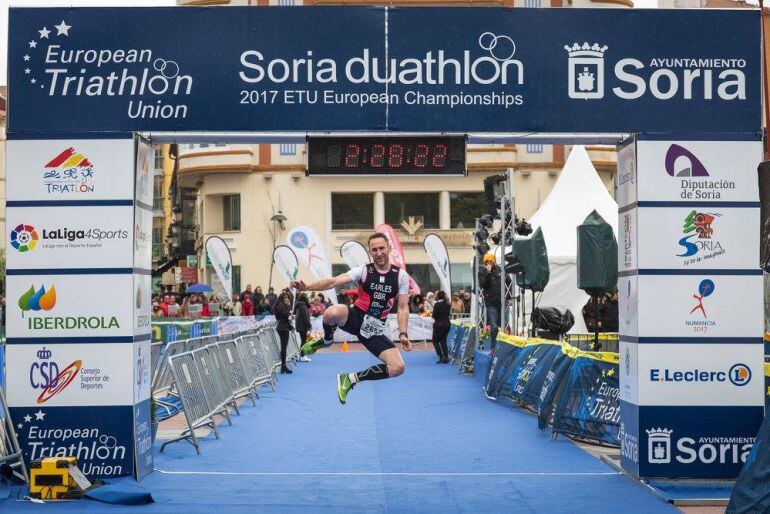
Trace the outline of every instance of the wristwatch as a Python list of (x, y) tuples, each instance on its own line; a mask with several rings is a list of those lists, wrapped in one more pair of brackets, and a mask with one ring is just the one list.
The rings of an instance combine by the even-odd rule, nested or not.
[(406, 332), (400, 332), (398, 337), (405, 336), (408, 338), (408, 333)]

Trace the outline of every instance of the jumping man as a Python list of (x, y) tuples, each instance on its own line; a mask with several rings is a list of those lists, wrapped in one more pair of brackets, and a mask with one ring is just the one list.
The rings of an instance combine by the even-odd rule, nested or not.
[(334, 278), (324, 279), (308, 284), (300, 280), (291, 282), (291, 287), (301, 290), (322, 291), (354, 282), (358, 283), (358, 298), (352, 308), (339, 304), (327, 308), (323, 314), (324, 340), (306, 343), (302, 348), (303, 355), (310, 355), (323, 346), (331, 346), (336, 326), (356, 336), (368, 350), (384, 362), (356, 373), (345, 373), (337, 375), (337, 389), (340, 402), (345, 403), (349, 392), (358, 382), (391, 378), (404, 373), (405, 365), (400, 353), (391, 340), (384, 335), (386, 319), (397, 299), (397, 315), (400, 341), (405, 352), (412, 349), (407, 333), (409, 316), (408, 300), (409, 280), (406, 271), (390, 264), (389, 257), (391, 249), (387, 236), (382, 233), (375, 233), (369, 237), (368, 244), (373, 263), (355, 268)]

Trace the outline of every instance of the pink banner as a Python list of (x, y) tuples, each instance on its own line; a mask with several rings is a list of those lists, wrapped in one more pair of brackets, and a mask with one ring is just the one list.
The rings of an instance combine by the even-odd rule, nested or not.
[[(391, 252), (390, 259), (391, 263), (405, 270), (406, 272), (406, 263), (404, 255), (403, 248), (396, 232), (389, 224), (381, 224), (374, 229), (378, 232), (381, 232), (387, 235), (390, 241), (391, 247)], [(409, 278), (410, 288), (413, 294), (420, 294), (420, 288), (411, 276), (407, 274), (408, 278)]]

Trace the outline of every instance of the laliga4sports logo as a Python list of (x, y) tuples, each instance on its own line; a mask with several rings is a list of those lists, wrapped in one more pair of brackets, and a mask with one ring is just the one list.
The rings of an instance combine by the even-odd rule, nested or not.
[(67, 388), (77, 376), (81, 369), (82, 365), (82, 360), (78, 359), (69, 364), (60, 371), (59, 364), (52, 359), (52, 351), (44, 347), (36, 353), (37, 359), (31, 364), (29, 374), (30, 386), (34, 389), (40, 389), (41, 392), (37, 399), (37, 404), (43, 404)]
[(10, 232), (10, 242), (12, 247), (22, 253), (34, 250), (39, 239), (38, 234), (34, 226), (22, 224), (20, 224)]
[[(674, 98), (689, 100), (695, 99), (708, 101), (719, 100), (746, 100), (745, 58), (708, 58), (702, 59), (665, 57), (648, 59), (644, 61), (634, 58), (623, 58), (616, 62), (612, 70), (613, 78), (618, 85), (610, 89), (613, 95), (624, 100), (631, 100), (649, 96), (665, 101)], [(606, 93), (605, 82), (605, 55), (609, 46), (585, 42), (563, 46), (568, 55), (568, 98), (587, 100), (604, 98)]]

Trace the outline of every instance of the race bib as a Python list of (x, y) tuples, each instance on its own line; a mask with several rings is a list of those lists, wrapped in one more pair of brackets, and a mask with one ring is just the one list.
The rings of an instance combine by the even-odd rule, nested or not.
[(363, 322), (361, 326), (360, 333), (364, 338), (370, 338), (374, 336), (382, 335), (385, 330), (385, 322), (369, 315), (365, 315)]

